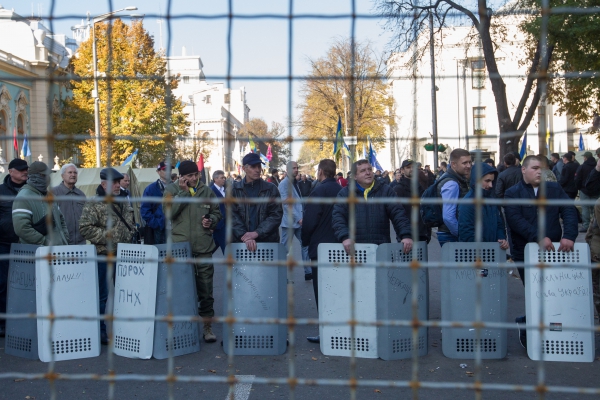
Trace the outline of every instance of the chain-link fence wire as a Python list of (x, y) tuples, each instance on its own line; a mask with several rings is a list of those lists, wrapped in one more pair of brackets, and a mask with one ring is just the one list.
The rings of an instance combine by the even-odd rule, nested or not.
[[(175, 374), (172, 348), (165, 375), (107, 373), (102, 375), (90, 374), (56, 374), (56, 362), (49, 362), (47, 374), (35, 374), (14, 371), (0, 374), (0, 379), (46, 379), (51, 387), (51, 398), (57, 398), (55, 380), (102, 380), (108, 382), (108, 398), (115, 398), (115, 383), (122, 381), (160, 381), (168, 383), (168, 398), (175, 398), (174, 382), (199, 382), (229, 385), (229, 394), (233, 399), (235, 383), (275, 384), (289, 386), (289, 397), (294, 398), (297, 385), (348, 386), (351, 399), (356, 397), (358, 387), (398, 387), (411, 388), (416, 399), (421, 389), (462, 389), (480, 399), (485, 391), (526, 391), (538, 393), (542, 397), (547, 393), (600, 394), (599, 387), (578, 387), (553, 385), (545, 379), (547, 366), (542, 357), (537, 366), (537, 383), (533, 385), (514, 385), (509, 382), (501, 383), (486, 382), (482, 373), (481, 352), (475, 351), (474, 381), (470, 383), (428, 381), (420, 376), (418, 348), (413, 346), (411, 362), (412, 368), (410, 379), (384, 380), (361, 380), (357, 374), (358, 357), (353, 347), (348, 375), (342, 379), (317, 379), (300, 377), (296, 369), (297, 360), (292, 356), (288, 357), (288, 376), (284, 378), (256, 377), (251, 380), (235, 376), (235, 367), (233, 323), (262, 324), (283, 324), (288, 326), (288, 355), (296, 354), (296, 327), (302, 325), (335, 325), (339, 323), (296, 315), (294, 285), (287, 285), (288, 319), (239, 318), (235, 314), (232, 300), (225, 315), (214, 317), (213, 322), (224, 324), (224, 332), (229, 332), (229, 340), (223, 344), (228, 348), (228, 363), (230, 372), (229, 376), (203, 376)], [(352, 13), (344, 15), (293, 14), (294, 2), (289, 0), (289, 13), (264, 15), (235, 15), (232, 1), (228, 2), (229, 12), (225, 15), (205, 15), (198, 13), (175, 15), (171, 13), (172, 2), (168, 1), (166, 10), (167, 58), (169, 54), (172, 27), (180, 18), (225, 19), (228, 25), (226, 87), (231, 87), (231, 81), (242, 77), (232, 75), (232, 27), (236, 19), (280, 19), (288, 21), (287, 76), (269, 77), (247, 76), (243, 79), (270, 79), (287, 81), (288, 90), (287, 100), (288, 116), (288, 146), (291, 151), (293, 141), (308, 141), (304, 138), (294, 137), (293, 82), (308, 78), (294, 75), (292, 66), (294, 27), (294, 21), (300, 19), (318, 19), (345, 18), (350, 20), (352, 57), (350, 77), (354, 77), (354, 49), (356, 22), (362, 18), (380, 18), (380, 16), (356, 14), (356, 1), (351, 1)], [(494, 323), (482, 321), (481, 301), (483, 294), (481, 274), (476, 274), (477, 300), (475, 304), (475, 321), (420, 320), (418, 314), (418, 273), (420, 269), (458, 268), (454, 263), (412, 261), (411, 299), (413, 314), (411, 320), (379, 320), (371, 324), (356, 318), (355, 301), (358, 282), (352, 279), (349, 289), (351, 319), (342, 324), (351, 326), (351, 338), (356, 336), (356, 326), (404, 326), (413, 328), (413, 342), (417, 342), (418, 327), (472, 327), (479, 335), (484, 328), (514, 329), (514, 323)], [(482, 206), (516, 204), (538, 207), (538, 243), (543, 247), (546, 225), (546, 206), (595, 205), (595, 200), (578, 201), (546, 200), (546, 182), (542, 179), (538, 198), (534, 200), (509, 200), (483, 197), (481, 182), (477, 182), (474, 199), (449, 201), (444, 202), (459, 204), (474, 204), (476, 212), (475, 239), (472, 247), (481, 254), (482, 234), (486, 228), (482, 222)], [(128, 200), (119, 197), (91, 198), (90, 202), (123, 203), (129, 201), (138, 206), (142, 201), (162, 204), (167, 221), (172, 221), (172, 204), (177, 203), (226, 204), (226, 243), (236, 242), (232, 230), (233, 214), (239, 204), (262, 204), (272, 202), (271, 199), (235, 199), (229, 185), (224, 199), (186, 199), (133, 197)], [(350, 238), (355, 240), (357, 230), (362, 229), (356, 222), (356, 207), (367, 202), (357, 195), (355, 179), (349, 179), (349, 197), (330, 199), (309, 197), (275, 202), (288, 209), (288, 226), (293, 226), (293, 206), (298, 202), (304, 204), (348, 204)], [(413, 242), (419, 241), (419, 204), (440, 203), (441, 199), (421, 199), (418, 195), (418, 176), (414, 173), (411, 178), (412, 198), (368, 199), (369, 204), (388, 204), (392, 202), (412, 205), (411, 227)], [(413, 45), (412, 51), (414, 59), (412, 73), (398, 78), (412, 81), (413, 89), (412, 127), (410, 144), (413, 157), (418, 154), (418, 115), (426, 111), (416, 100), (419, 79), (431, 77), (417, 69), (418, 47)], [(563, 8), (551, 9), (548, 0), (542, 0), (541, 5), (543, 15), (540, 36), (541, 59), (545, 59), (547, 50), (547, 18), (554, 13), (599, 13), (598, 9)], [(90, 77), (57, 76), (50, 74), (48, 83), (72, 80), (106, 80), (108, 95), (107, 109), (111, 109), (111, 81), (137, 79), (163, 80), (163, 77), (151, 76), (130, 78), (122, 76)], [(31, 134), (31, 140), (44, 140), (51, 150), (57, 141), (75, 138), (80, 141), (89, 140), (89, 136), (75, 132), (60, 132), (56, 134), (50, 131), (45, 135)], [(286, 262), (256, 262), (256, 265), (285, 266), (289, 271), (306, 266), (317, 266), (316, 262), (299, 261), (294, 258), (296, 242), (291, 240)], [(344, 76), (329, 76), (330, 80), (350, 81), (349, 124), (350, 131), (355, 132), (354, 91), (355, 78)], [(108, 283), (113, 282), (116, 245), (109, 234), (107, 238), (109, 253), (105, 256), (97, 256), (95, 260), (108, 262)], [(173, 323), (185, 321), (203, 322), (201, 318), (178, 317), (170, 314), (166, 317), (130, 318), (126, 320), (146, 320), (165, 321), (169, 323), (169, 339), (173, 339)], [(547, 92), (547, 79), (560, 77), (549, 73), (542, 62), (542, 68), (530, 74), (538, 80), (542, 99)], [(228, 293), (231, 297), (235, 259), (229, 246), (226, 253)], [(352, 256), (349, 264), (354, 279), (358, 268), (395, 267), (395, 263), (358, 264)], [(8, 319), (29, 318), (48, 319), (52, 321), (73, 317), (51, 314), (47, 315), (3, 315)], [(190, 264), (212, 262), (212, 258), (202, 259), (195, 258), (177, 259), (167, 256), (163, 261), (172, 265), (175, 261)], [(108, 371), (116, 371), (113, 340), (107, 353)], [(53, 20), (75, 16), (58, 16), (53, 13), (57, 1), (52, 1), (47, 19), (52, 32)], [(481, 177), (482, 152), (475, 152), (473, 173)], [(172, 268), (168, 269), (167, 294), (170, 310), (173, 290)], [(70, 200), (66, 195), (47, 199), (49, 217), (53, 201)], [(116, 216), (109, 207), (107, 230), (115, 224)], [(542, 276), (557, 267), (550, 264), (540, 263)], [(523, 263), (499, 263), (499, 268), (512, 270)], [(515, 10), (516, 14), (538, 15), (541, 10)], [(168, 166), (175, 165), (174, 153), (167, 152), (165, 156)], [(413, 39), (417, 39), (427, 29), (414, 26)], [(105, 316), (87, 318), (114, 321), (117, 317), (107, 312)], [(572, 266), (581, 269), (598, 268), (598, 265), (585, 263)], [(105, 123), (107, 136), (111, 138), (111, 119), (107, 117)], [(400, 17), (418, 19), (421, 11), (418, 10)], [(539, 330), (542, 335), (547, 327), (547, 320), (539, 326), (526, 326)], [(173, 245), (173, 238), (169, 227), (166, 241), (168, 249)], [(527, 78), (519, 75), (504, 75), (505, 80)], [(566, 79), (582, 76), (577, 72), (560, 76)], [(471, 266), (479, 271), (484, 264), (480, 259)], [(570, 328), (584, 333), (598, 328)], [(109, 298), (114, 298), (114, 287), (109, 284)], [(36, 80), (28, 78), (18, 78), (10, 80), (29, 82)], [(476, 136), (477, 147), (481, 148), (482, 136)], [(114, 140), (127, 140), (128, 136), (115, 136)], [(292, 182), (288, 179), (288, 192), (293, 191)], [(293, 228), (288, 228), (288, 237), (293, 237)], [(111, 62), (110, 35), (108, 61)], [(437, 140), (451, 139), (440, 135)], [(108, 8), (113, 10), (113, 4), (109, 0)], [(590, 76), (595, 76), (596, 72), (586, 72)], [(108, 155), (112, 151), (109, 140)], [(3, 202), (12, 198), (2, 197)], [(542, 291), (546, 282), (542, 279)], [(385, 145), (392, 146), (389, 139)], [(544, 301), (540, 311), (543, 315)], [(435, 95), (435, 84), (431, 89)]]

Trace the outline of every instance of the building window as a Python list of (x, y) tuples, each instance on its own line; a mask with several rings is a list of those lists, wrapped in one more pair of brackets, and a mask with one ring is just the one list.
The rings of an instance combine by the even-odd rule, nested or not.
[(230, 104), (230, 94), (224, 94), (224, 103), (226, 104)]
[(472, 84), (472, 89), (485, 89), (485, 79), (486, 81), (485, 72), (485, 64), (484, 60), (476, 60), (471, 62)]
[(475, 135), (481, 135), (486, 134), (486, 117), (485, 113), (486, 111), (486, 107), (473, 107), (473, 127)]
[(17, 118), (17, 130), (18, 134), (23, 135), (24, 133), (24, 124), (23, 115), (21, 114), (19, 114)]
[(183, 83), (185, 84), (189, 84), (189, 76), (183, 76)]
[(211, 104), (211, 95), (206, 95), (206, 104)]

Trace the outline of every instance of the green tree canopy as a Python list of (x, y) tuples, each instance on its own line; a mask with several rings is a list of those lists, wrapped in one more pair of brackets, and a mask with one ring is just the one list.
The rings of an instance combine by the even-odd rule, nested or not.
[[(174, 149), (174, 143), (176, 135), (187, 135), (186, 129), (188, 123), (183, 112), (183, 104), (171, 95), (171, 90), (177, 87), (177, 77), (167, 77), (166, 62), (162, 55), (155, 52), (153, 39), (144, 28), (141, 20), (128, 25), (116, 18), (111, 27), (106, 23), (96, 23), (96, 38), (99, 79), (99, 87), (101, 134), (101, 160), (103, 165), (111, 164), (118, 165), (137, 148), (139, 161), (142, 166), (155, 165)], [(62, 117), (57, 121), (56, 132), (69, 135), (86, 134), (94, 135), (93, 61), (92, 44), (92, 36), (82, 44), (76, 56), (71, 59), (71, 69), (76, 78), (71, 81), (73, 97), (65, 100)], [(80, 165), (87, 167), (96, 166), (95, 142), (92, 138), (83, 142), (67, 140), (56, 146), (73, 150), (74, 144), (80, 148), (83, 160)]]
[[(549, 81), (548, 88), (548, 99), (558, 107), (557, 111), (562, 114), (566, 113), (574, 120), (581, 123), (591, 123), (595, 115), (599, 114), (600, 96), (600, 83), (594, 71), (600, 71), (600, 59), (598, 55), (600, 51), (600, 19), (598, 13), (589, 10), (594, 7), (600, 7), (600, 0), (550, 0), (549, 4), (551, 8), (562, 7), (569, 7), (580, 10), (576, 13), (568, 12), (553, 13), (548, 16), (548, 47), (553, 49), (549, 73), (555, 72), (568, 78), (556, 78)], [(519, 7), (533, 9), (539, 12), (530, 17), (526, 18), (521, 27), (528, 37), (527, 43), (537, 40), (541, 37), (541, 2), (537, 0), (520, 0)], [(529, 54), (533, 54), (536, 48), (528, 47)], [(591, 11), (586, 13), (586, 9)]]
[(369, 42), (355, 42), (353, 50), (350, 39), (337, 39), (324, 57), (315, 60), (309, 59), (311, 71), (308, 77), (303, 81), (301, 89), (303, 100), (298, 107), (301, 111), (301, 116), (297, 122), (299, 135), (306, 140), (300, 152), (300, 160), (304, 163), (314, 160), (317, 164), (321, 158), (333, 158), (333, 147), (339, 117), (343, 123), (342, 132), (345, 132), (345, 112), (343, 95), (347, 96), (346, 101), (349, 136), (357, 136), (357, 148), (362, 149), (362, 145), (370, 137), (376, 148), (380, 148), (384, 142), (386, 126), (395, 124), (390, 111), (394, 101), (388, 96), (385, 81), (385, 66), (383, 57), (376, 55)]

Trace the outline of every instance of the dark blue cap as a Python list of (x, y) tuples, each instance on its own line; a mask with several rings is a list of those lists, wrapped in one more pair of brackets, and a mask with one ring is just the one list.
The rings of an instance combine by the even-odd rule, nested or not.
[(101, 180), (106, 180), (110, 179), (113, 181), (118, 181), (124, 178), (124, 177), (120, 172), (113, 168), (109, 167), (101, 170), (100, 175)]
[(262, 161), (259, 155), (255, 153), (250, 153), (246, 155), (245, 155), (243, 159), (242, 165), (254, 165), (262, 163)]

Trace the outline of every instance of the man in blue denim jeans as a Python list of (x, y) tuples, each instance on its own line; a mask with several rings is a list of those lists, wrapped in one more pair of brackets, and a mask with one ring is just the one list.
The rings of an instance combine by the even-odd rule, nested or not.
[(441, 177), (438, 185), (439, 197), (443, 199), (443, 205), (442, 214), (444, 223), (438, 227), (437, 237), (441, 247), (448, 242), (458, 242), (458, 221), (457, 214), (458, 204), (446, 201), (463, 198), (470, 189), (469, 182), (472, 166), (472, 161), (470, 153), (466, 150), (462, 149), (454, 149), (450, 155), (450, 165), (446, 173)]

